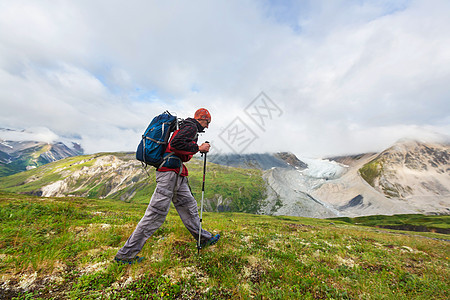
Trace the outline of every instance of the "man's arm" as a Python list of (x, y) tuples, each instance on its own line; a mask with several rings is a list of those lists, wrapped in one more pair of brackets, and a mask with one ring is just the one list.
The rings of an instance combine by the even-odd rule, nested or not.
[(193, 126), (187, 125), (180, 129), (179, 131), (170, 143), (172, 149), (181, 152), (189, 152), (183, 154), (194, 154), (199, 151), (199, 147), (195, 140), (197, 133), (197, 128)]

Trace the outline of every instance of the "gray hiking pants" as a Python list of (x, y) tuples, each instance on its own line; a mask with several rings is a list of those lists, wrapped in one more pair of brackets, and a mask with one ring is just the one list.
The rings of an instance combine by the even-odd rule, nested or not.
[[(197, 204), (190, 190), (187, 177), (182, 177), (172, 171), (166, 172), (162, 172), (156, 171), (156, 179), (157, 185), (149, 204), (144, 215), (133, 232), (124, 245), (115, 256), (120, 259), (132, 259), (141, 251), (146, 241), (163, 223), (168, 213), (171, 201), (172, 201), (182, 221), (197, 242), (200, 224), (198, 212)], [(201, 238), (201, 242), (208, 241), (213, 235), (209, 232), (202, 229)]]

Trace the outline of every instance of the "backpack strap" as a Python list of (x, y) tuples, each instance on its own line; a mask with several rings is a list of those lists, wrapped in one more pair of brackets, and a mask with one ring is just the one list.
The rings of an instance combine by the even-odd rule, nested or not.
[(154, 142), (158, 144), (167, 144), (167, 142), (155, 140), (155, 139), (148, 137), (143, 135), (142, 137), (143, 139), (147, 139)]
[(143, 162), (141, 162), (141, 164), (145, 172), (147, 173), (148, 177), (150, 177), (149, 172), (148, 174), (147, 167), (148, 165)]

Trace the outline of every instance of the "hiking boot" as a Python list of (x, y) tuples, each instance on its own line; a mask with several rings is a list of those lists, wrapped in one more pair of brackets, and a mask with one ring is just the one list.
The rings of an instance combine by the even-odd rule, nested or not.
[(145, 257), (141, 257), (137, 256), (131, 259), (120, 259), (116, 257), (115, 256), (114, 260), (116, 263), (124, 264), (128, 264), (130, 265), (136, 263), (140, 263), (144, 258)]
[(211, 246), (215, 244), (219, 241), (220, 237), (220, 234), (216, 234), (216, 235), (212, 237), (212, 238), (205, 242), (204, 241), (201, 245), (201, 248), (205, 248), (209, 246)]

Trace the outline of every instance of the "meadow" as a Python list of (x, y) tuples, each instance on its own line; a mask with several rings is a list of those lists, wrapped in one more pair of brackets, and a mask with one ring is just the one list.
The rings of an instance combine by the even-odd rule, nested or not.
[(146, 205), (141, 203), (128, 203), (107, 199), (91, 199), (75, 197), (47, 198), (0, 192), (0, 299), (447, 299), (450, 287), (449, 260), (450, 254), (449, 235), (431, 232), (422, 233), (379, 228), (345, 220), (334, 220), (259, 215), (240, 213), (204, 213), (203, 227), (222, 236), (217, 245), (197, 251), (196, 244), (172, 207), (164, 224), (147, 242), (141, 254), (145, 258), (140, 264), (122, 265), (113, 262), (113, 257), (131, 233), (144, 212)]

